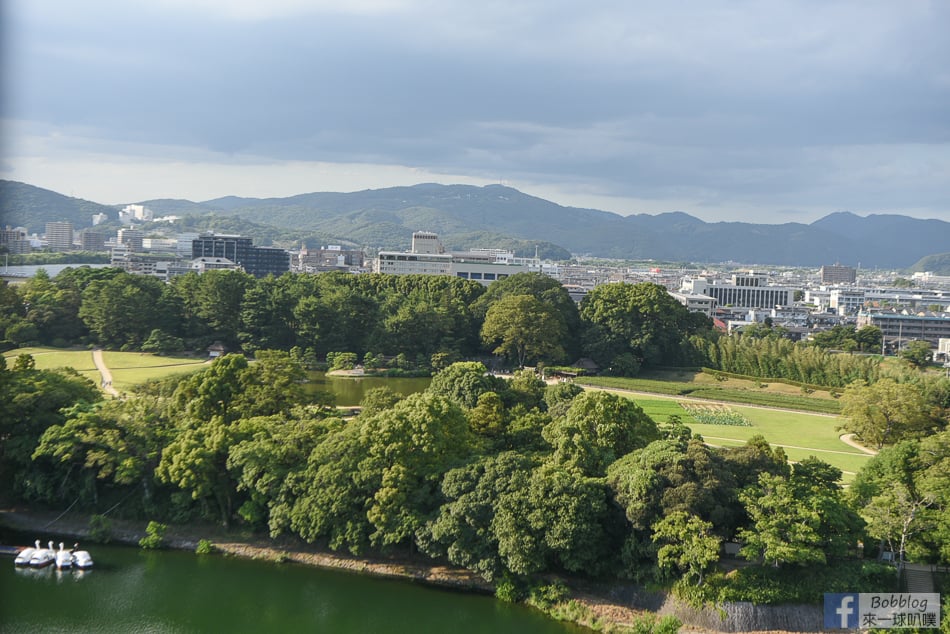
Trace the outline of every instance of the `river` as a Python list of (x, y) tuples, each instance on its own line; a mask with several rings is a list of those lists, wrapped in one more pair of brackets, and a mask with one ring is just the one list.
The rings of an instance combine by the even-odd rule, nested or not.
[(11, 633), (59, 632), (138, 633), (243, 632), (407, 633), (448, 632), (455, 634), (494, 632), (516, 632), (520, 634), (579, 633), (588, 630), (555, 621), (530, 608), (504, 603), (487, 596), (436, 589), (406, 581), (385, 580), (352, 573), (324, 570), (296, 564), (283, 564), (215, 555), (200, 556), (183, 551), (142, 551), (134, 547), (86, 544), (96, 562), (93, 571), (57, 571), (52, 567), (40, 570), (15, 568), (12, 557), (0, 557), (0, 632)]
[(77, 264), (73, 263), (71, 264), (54, 264), (32, 265), (12, 265), (6, 266), (0, 265), (0, 275), (7, 275), (27, 278), (35, 276), (38, 270), (44, 269), (50, 277), (54, 277), (67, 268), (78, 268), (82, 267), (99, 268), (105, 268), (111, 266), (108, 264)]

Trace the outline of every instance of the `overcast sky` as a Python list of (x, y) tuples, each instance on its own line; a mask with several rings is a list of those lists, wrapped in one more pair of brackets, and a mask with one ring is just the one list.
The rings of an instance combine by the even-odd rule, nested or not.
[(950, 220), (950, 3), (943, 0), (667, 0), (663, 2), (529, 0), (4, 0), (2, 28), (2, 178), (17, 180), (111, 205), (162, 197), (204, 200), (225, 195), (268, 197), (319, 191), (350, 191), (424, 182), (484, 184), (500, 182), (565, 205), (593, 207), (625, 214), (681, 210), (708, 221), (810, 222), (833, 211), (892, 213)]

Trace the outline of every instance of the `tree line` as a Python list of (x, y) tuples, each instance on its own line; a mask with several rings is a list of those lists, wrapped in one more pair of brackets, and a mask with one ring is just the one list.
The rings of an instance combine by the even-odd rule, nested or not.
[[(518, 274), (484, 287), (476, 282), (445, 276), (393, 276), (377, 274), (293, 274), (257, 279), (240, 271), (212, 271), (175, 277), (170, 283), (112, 268), (69, 268), (52, 279), (42, 271), (23, 285), (0, 284), (0, 335), (7, 348), (26, 345), (96, 345), (111, 349), (168, 353), (204, 349), (217, 341), (230, 351), (253, 355), (258, 349), (294, 350), (301, 359), (324, 360), (329, 352), (395, 358), (419, 368), (439, 368), (454, 360), (495, 356), (510, 368), (540, 363), (560, 365), (587, 356), (609, 375), (634, 376), (644, 370), (663, 366), (699, 366), (766, 378), (784, 378), (817, 385), (841, 388), (859, 379), (871, 383), (879, 377), (879, 358), (836, 354), (826, 350), (850, 334), (840, 329), (808, 346), (776, 336), (782, 329), (753, 328), (746, 334), (723, 336), (704, 315), (688, 312), (659, 284), (604, 284), (592, 290), (578, 306), (557, 281), (539, 274)], [(862, 347), (877, 345), (874, 332), (859, 330)]]
[(231, 351), (253, 354), (258, 349), (298, 350), (302, 358), (323, 359), (329, 351), (394, 356), (401, 355), (419, 366), (430, 366), (433, 355), (452, 360), (497, 354), (509, 365), (520, 367), (529, 363), (570, 363), (583, 354), (620, 373), (637, 372), (640, 367), (698, 361), (685, 338), (712, 330), (710, 320), (689, 313), (656, 284), (618, 285), (595, 290), (581, 311), (558, 282), (540, 274), (517, 274), (486, 288), (475, 282), (446, 276), (409, 276), (330, 274), (289, 274), (259, 280), (240, 271), (213, 271), (176, 277), (168, 283), (113, 268), (73, 268), (51, 278), (43, 272), (21, 285), (0, 286), (0, 332), (8, 347), (27, 345), (96, 345), (112, 349), (170, 352), (201, 350), (218, 341)]

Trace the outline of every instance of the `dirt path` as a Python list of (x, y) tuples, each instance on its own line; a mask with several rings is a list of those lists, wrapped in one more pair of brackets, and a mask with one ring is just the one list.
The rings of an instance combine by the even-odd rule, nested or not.
[(101, 378), (100, 385), (104, 391), (114, 397), (118, 397), (119, 393), (112, 385), (112, 375), (110, 370), (105, 364), (103, 357), (102, 350), (96, 347), (92, 352), (95, 365), (100, 374)]
[(855, 434), (851, 433), (840, 435), (839, 439), (843, 442), (867, 454), (876, 455), (879, 451), (867, 447), (859, 443), (855, 440)]

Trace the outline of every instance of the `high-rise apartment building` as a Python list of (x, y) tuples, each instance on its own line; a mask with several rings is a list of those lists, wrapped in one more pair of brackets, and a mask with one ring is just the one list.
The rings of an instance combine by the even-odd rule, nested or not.
[(143, 249), (143, 239), (144, 235), (141, 230), (131, 229), (118, 229), (117, 243), (125, 245), (133, 252), (141, 252)]
[(834, 265), (823, 265), (820, 270), (821, 284), (854, 284), (856, 281), (856, 268), (836, 264)]
[(68, 251), (73, 249), (73, 225), (69, 222), (48, 222), (46, 225), (46, 238), (48, 247), (52, 250), (57, 251)]
[(81, 232), (81, 249), (84, 251), (105, 251), (106, 234), (101, 231), (95, 231), (88, 229), (86, 229)]

